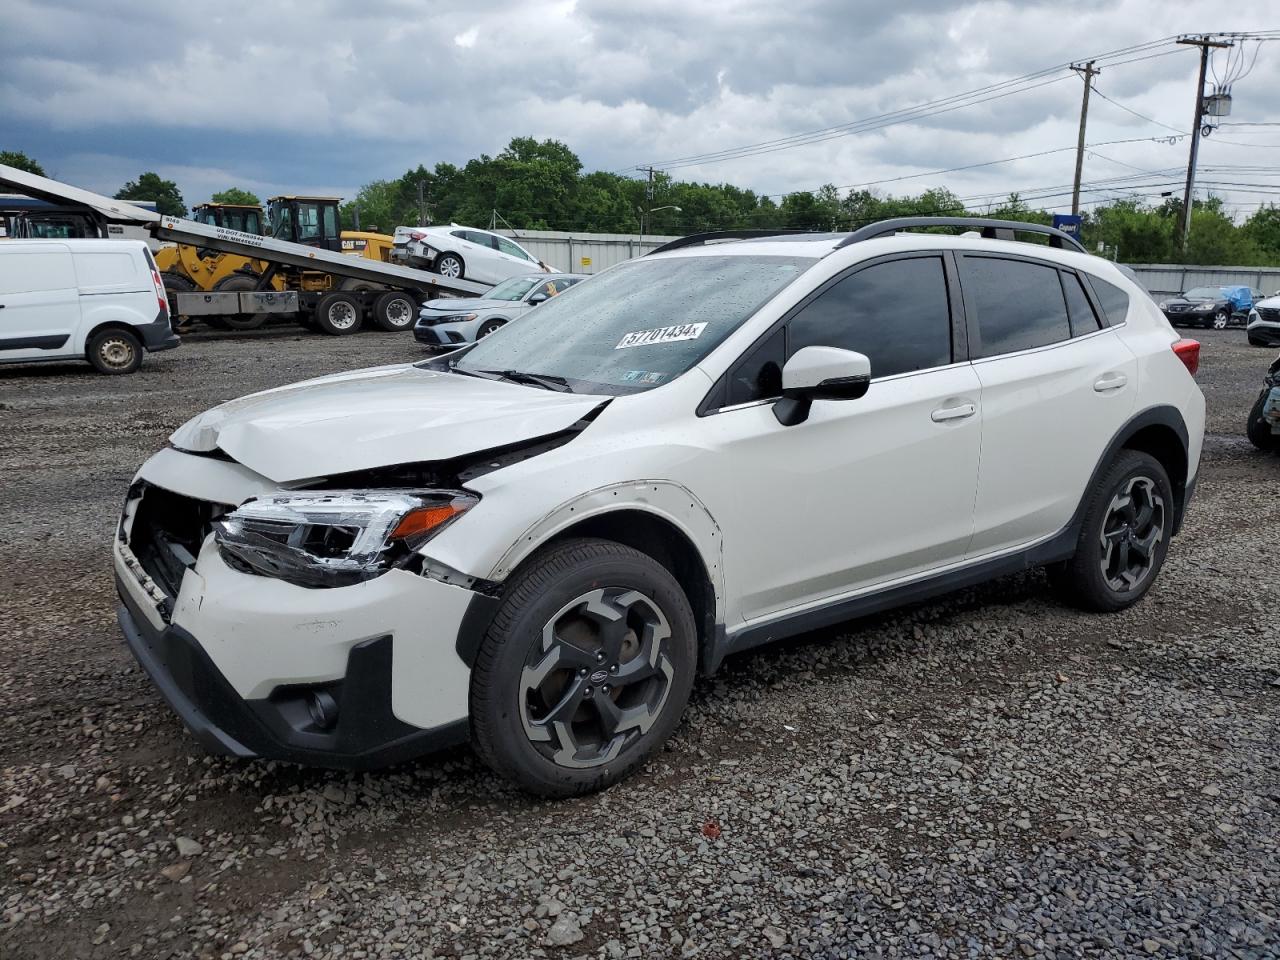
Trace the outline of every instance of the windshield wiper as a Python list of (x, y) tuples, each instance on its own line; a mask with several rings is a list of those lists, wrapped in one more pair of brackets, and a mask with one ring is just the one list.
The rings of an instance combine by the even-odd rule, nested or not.
[(560, 392), (574, 392), (565, 378), (554, 375), (532, 373), (516, 370), (479, 370), (478, 373), (495, 375), (514, 382), (533, 385)]

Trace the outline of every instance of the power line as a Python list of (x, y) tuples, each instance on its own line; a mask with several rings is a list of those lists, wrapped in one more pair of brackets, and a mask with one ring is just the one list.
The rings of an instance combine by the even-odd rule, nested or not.
[(1173, 131), (1185, 136), (1187, 132), (1178, 128), (1140, 113), (1102, 93), (1095, 85), (1094, 92), (1104, 100), (1138, 118)]
[[(750, 144), (671, 159), (653, 165), (670, 168), (742, 158), (823, 141), (943, 113), (1037, 88), (1066, 78), (1051, 76), (1070, 67), (1070, 63), (1056, 65), (1015, 78), (936, 100), (842, 124)], [(1097, 55), (1090, 59), (1100, 62), (1114, 61), (1116, 57), (1131, 53), (1147, 52), (1172, 43), (1176, 38), (1172, 36)]]

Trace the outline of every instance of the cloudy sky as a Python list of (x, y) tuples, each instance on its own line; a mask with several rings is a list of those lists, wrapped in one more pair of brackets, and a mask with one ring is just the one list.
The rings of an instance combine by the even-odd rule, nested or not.
[[(986, 200), (1016, 190), (1068, 210), (1082, 82), (1065, 68), (995, 91), (1004, 97), (918, 112), (911, 121), (887, 126), (857, 122), (1184, 32), (1280, 30), (1275, 0), (1046, 2), (650, 0), (644, 3), (414, 0), (221, 0), (211, 3), (81, 0), (4, 0), (0, 46), (0, 148), (27, 151), (58, 179), (108, 193), (146, 169), (176, 180), (189, 204), (231, 184), (257, 191), (353, 194), (366, 181), (397, 176), (413, 166), (495, 153), (517, 134), (561, 139), (582, 157), (587, 169), (628, 170), (645, 163), (666, 164), (678, 178), (729, 182), (772, 195), (832, 182), (899, 194), (945, 185), (979, 209)], [(1187, 138), (1165, 143), (1191, 126), (1196, 52), (1167, 43), (1107, 59), (1090, 108), (1085, 180), (1099, 186), (1089, 201), (1133, 192), (1156, 198), (1186, 162)], [(1280, 196), (1280, 41), (1243, 50), (1253, 70), (1234, 84), (1232, 116), (1201, 147), (1202, 175), (1239, 215)], [(772, 141), (781, 143), (678, 166), (670, 162)], [(1214, 68), (1223, 77), (1232, 67), (1219, 55)], [(988, 163), (939, 175), (930, 171)]]

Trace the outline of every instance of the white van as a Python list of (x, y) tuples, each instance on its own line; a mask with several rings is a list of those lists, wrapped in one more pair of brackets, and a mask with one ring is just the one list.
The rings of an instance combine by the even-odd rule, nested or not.
[(171, 328), (169, 308), (161, 277), (146, 243), (138, 240), (67, 239), (59, 240), (0, 240), (0, 363), (44, 361), (84, 358), (105, 374), (133, 373), (141, 365), (143, 352), (175, 348), (180, 341)]

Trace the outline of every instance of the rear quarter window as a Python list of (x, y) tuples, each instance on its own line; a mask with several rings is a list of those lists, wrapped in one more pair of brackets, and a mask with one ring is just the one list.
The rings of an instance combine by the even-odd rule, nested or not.
[(1091, 275), (1087, 278), (1104, 312), (1107, 325), (1114, 325), (1124, 322), (1128, 312), (1130, 298), (1128, 293), (1115, 285)]

